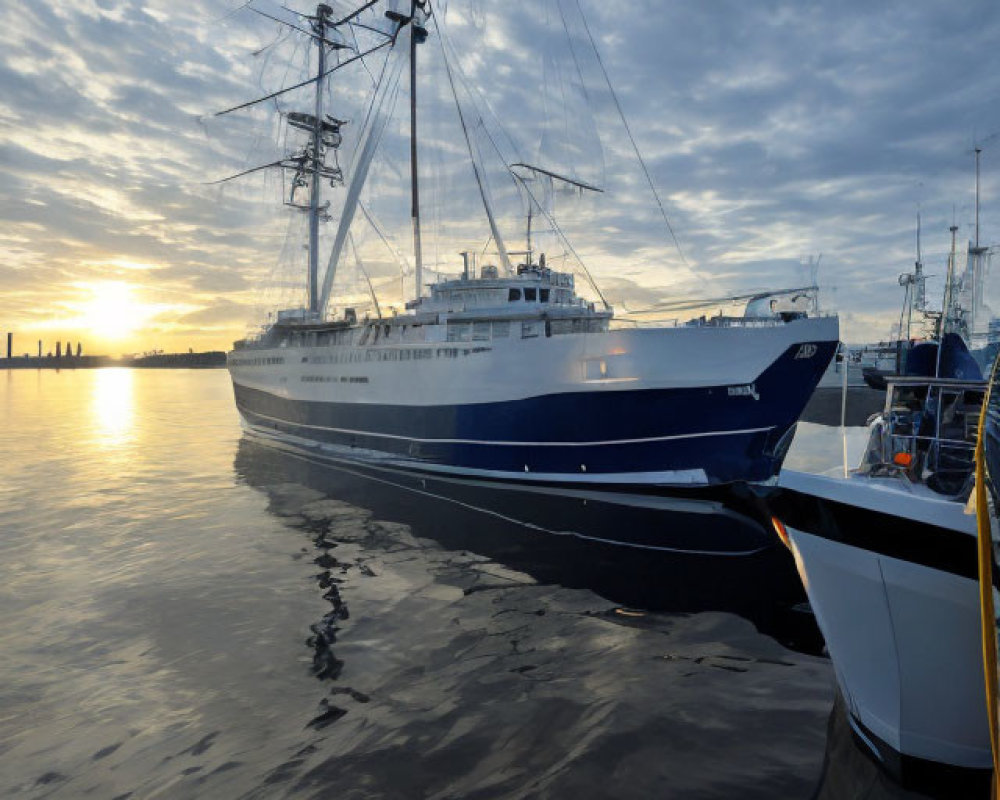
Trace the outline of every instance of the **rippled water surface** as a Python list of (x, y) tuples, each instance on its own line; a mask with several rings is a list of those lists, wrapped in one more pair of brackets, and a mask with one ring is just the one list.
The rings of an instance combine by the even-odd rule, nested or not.
[[(390, 475), (332, 467), (243, 438), (225, 371), (88, 370), (0, 372), (0, 795), (19, 797), (358, 797), (667, 797), (800, 798), (842, 796), (843, 786), (882, 786), (868, 763), (826, 766), (833, 677), (786, 551), (777, 546), (743, 559), (652, 553), (581, 540), (552, 528), (564, 510), (611, 530), (617, 525), (691, 526), (691, 517), (513, 493), (432, 487)], [(792, 457), (823, 469), (839, 463), (825, 432), (805, 427)], [(532, 518), (545, 510), (545, 531)]]

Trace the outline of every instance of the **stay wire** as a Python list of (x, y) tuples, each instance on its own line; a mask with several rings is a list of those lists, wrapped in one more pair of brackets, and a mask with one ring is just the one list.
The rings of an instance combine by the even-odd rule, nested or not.
[[(520, 177), (516, 175), (510, 167), (509, 163), (478, 111), (477, 115), (488, 140), (506, 168), (515, 185), (519, 185), (529, 196), (529, 202), (534, 203), (563, 243), (579, 264), (589, 283), (596, 293), (606, 309), (610, 308), (609, 303), (586, 265), (553, 217), (548, 212), (539, 202), (532, 191)], [(460, 64), (456, 64), (456, 71), (467, 93), (475, 100), (475, 96), (469, 87)], [(438, 25), (435, 17), (435, 27), (442, 44), (442, 49), (447, 60), (447, 54), (444, 50), (446, 36), (441, 25)], [(498, 127), (512, 145), (515, 145), (502, 124)], [(495, 119), (499, 123), (488, 103), (484, 100), (489, 111), (494, 114)], [(447, 45), (453, 49), (449, 38)]]
[(615, 91), (579, 2), (579, 0), (575, 0), (578, 11), (585, 30), (620, 117), (629, 140), (631, 144), (675, 246), (683, 264), (690, 272), (694, 272), (684, 254), (673, 227), (670, 222), (664, 206), (652, 180), (650, 173), (634, 138), (618, 97)]

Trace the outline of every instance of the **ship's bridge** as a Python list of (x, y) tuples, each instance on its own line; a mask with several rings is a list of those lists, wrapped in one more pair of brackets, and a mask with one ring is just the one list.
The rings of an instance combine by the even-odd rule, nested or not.
[(559, 272), (537, 264), (523, 264), (518, 266), (516, 275), (500, 277), (495, 266), (483, 266), (479, 278), (468, 275), (430, 285), (431, 296), (420, 300), (420, 311), (457, 312), (486, 308), (512, 310), (529, 306), (536, 308), (557, 307), (565, 309), (574, 308), (585, 308), (589, 305), (575, 294), (574, 278), (573, 274)]

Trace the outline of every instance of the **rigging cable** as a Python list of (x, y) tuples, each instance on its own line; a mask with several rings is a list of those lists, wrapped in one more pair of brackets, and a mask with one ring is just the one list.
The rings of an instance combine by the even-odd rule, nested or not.
[(610, 305), (583, 261), (556, 221), (539, 202), (523, 178), (515, 175), (531, 200), (539, 210), (566, 247), (580, 265), (589, 282), (606, 309), (611, 309)]
[(627, 135), (631, 144), (675, 246), (683, 264), (688, 270), (694, 273), (685, 256), (675, 232), (669, 220), (664, 206), (652, 180), (650, 173), (634, 138), (620, 102), (611, 82), (610, 78), (580, 5), (579, 0), (574, 0), (585, 30), (622, 122)]
[(353, 252), (356, 264), (366, 281), (375, 307), (377, 318), (381, 319), (382, 315), (376, 294), (370, 277), (362, 262), (353, 237), (349, 232), (347, 238)]
[(389, 39), (362, 53), (360, 53), (324, 72), (322, 76), (312, 77), (300, 83), (279, 90), (268, 95), (215, 113), (214, 116), (221, 116), (276, 97), (287, 92), (315, 83), (319, 79), (324, 78), (343, 67), (393, 43), (395, 39)]
[(503, 267), (510, 271), (510, 264), (509, 257), (499, 232), (483, 178), (480, 173), (479, 167), (455, 85), (450, 64), (437, 20), (437, 14), (433, 18), (450, 87), (454, 100), (460, 123), (472, 164), (473, 171), (482, 201), (487, 214), (493, 238), (497, 245)]
[(379, 238), (396, 261), (400, 269), (400, 275), (408, 274), (409, 268), (405, 258), (392, 242), (388, 235), (375, 217), (373, 213), (363, 202), (359, 201), (358, 206), (367, 221), (376, 233)]
[[(589, 108), (593, 109), (594, 105), (590, 97), (577, 54), (576, 49), (573, 44), (573, 38), (570, 33), (568, 24), (560, 2), (557, 0), (556, 4), (560, 17), (562, 23), (570, 53), (578, 79), (580, 83), (580, 87)], [(602, 183), (606, 182), (606, 176), (603, 163), (602, 163), (601, 175)], [(596, 134), (596, 119), (594, 119), (595, 129)], [(598, 146), (600, 146), (599, 139)], [(603, 156), (601, 160), (603, 162)]]
[[(560, 239), (579, 264), (587, 279), (606, 309), (610, 308), (609, 304), (586, 265), (553, 217), (548, 212), (538, 201), (534, 194), (527, 186), (524, 180), (510, 169), (510, 161), (506, 158), (477, 109), (477, 117), (482, 129), (493, 148), (504, 164), (515, 185), (520, 185), (545, 218)], [(476, 94), (470, 89), (460, 64), (456, 64), (456, 70), (463, 85), (475, 104)], [(501, 131), (513, 147), (514, 143), (486, 100), (479, 95), (488, 109), (493, 115)], [(435, 27), (442, 44), (442, 48), (447, 63), (447, 54), (444, 48), (446, 36), (435, 15), (434, 19)], [(448, 48), (455, 49), (448, 38)]]
[[(362, 57), (361, 62), (372, 83), (373, 88), (376, 84), (376, 80), (366, 61)], [(349, 27), (356, 51), (360, 51), (360, 46), (354, 26), (352, 23)]]

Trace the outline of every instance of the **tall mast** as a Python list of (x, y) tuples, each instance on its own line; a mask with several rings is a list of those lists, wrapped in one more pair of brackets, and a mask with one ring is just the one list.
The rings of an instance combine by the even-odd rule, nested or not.
[(935, 372), (935, 378), (940, 376), (941, 355), (944, 336), (947, 332), (948, 319), (951, 313), (952, 287), (956, 257), (956, 233), (958, 229), (958, 225), (952, 224), (949, 229), (951, 233), (951, 252), (949, 258), (943, 307), (940, 319)]
[(322, 153), (323, 77), (326, 70), (326, 50), (325, 39), (329, 13), (333, 13), (329, 5), (319, 4), (316, 10), (316, 18), (313, 24), (318, 52), (317, 78), (315, 84), (315, 100), (312, 136), (312, 172), (309, 211), (309, 241), (308, 296), (309, 312), (319, 313), (318, 269), (319, 235)]
[(532, 265), (532, 241), (531, 237), (532, 211), (532, 201), (529, 195), (528, 202), (528, 209), (526, 235), (526, 241), (527, 263), (529, 267)]
[(975, 200), (975, 247), (978, 252), (979, 246), (979, 224), (980, 202), (980, 155), (983, 149), (977, 145), (974, 150), (975, 154), (976, 181), (975, 188), (976, 193)]
[(921, 217), (919, 209), (917, 215), (916, 242), (916, 257), (914, 277), (914, 281), (915, 287), (911, 297), (913, 306), (922, 311), (926, 310), (925, 280), (923, 274), (923, 269), (921, 247)]
[(420, 299), (422, 285), (422, 257), (419, 203), (417, 138), (417, 104), (416, 58), (418, 38), (415, 22), (418, 9), (418, 0), (412, 0), (410, 23), (412, 27), (410, 45), (410, 139), (411, 173), (411, 214), (415, 262), (415, 301)]

